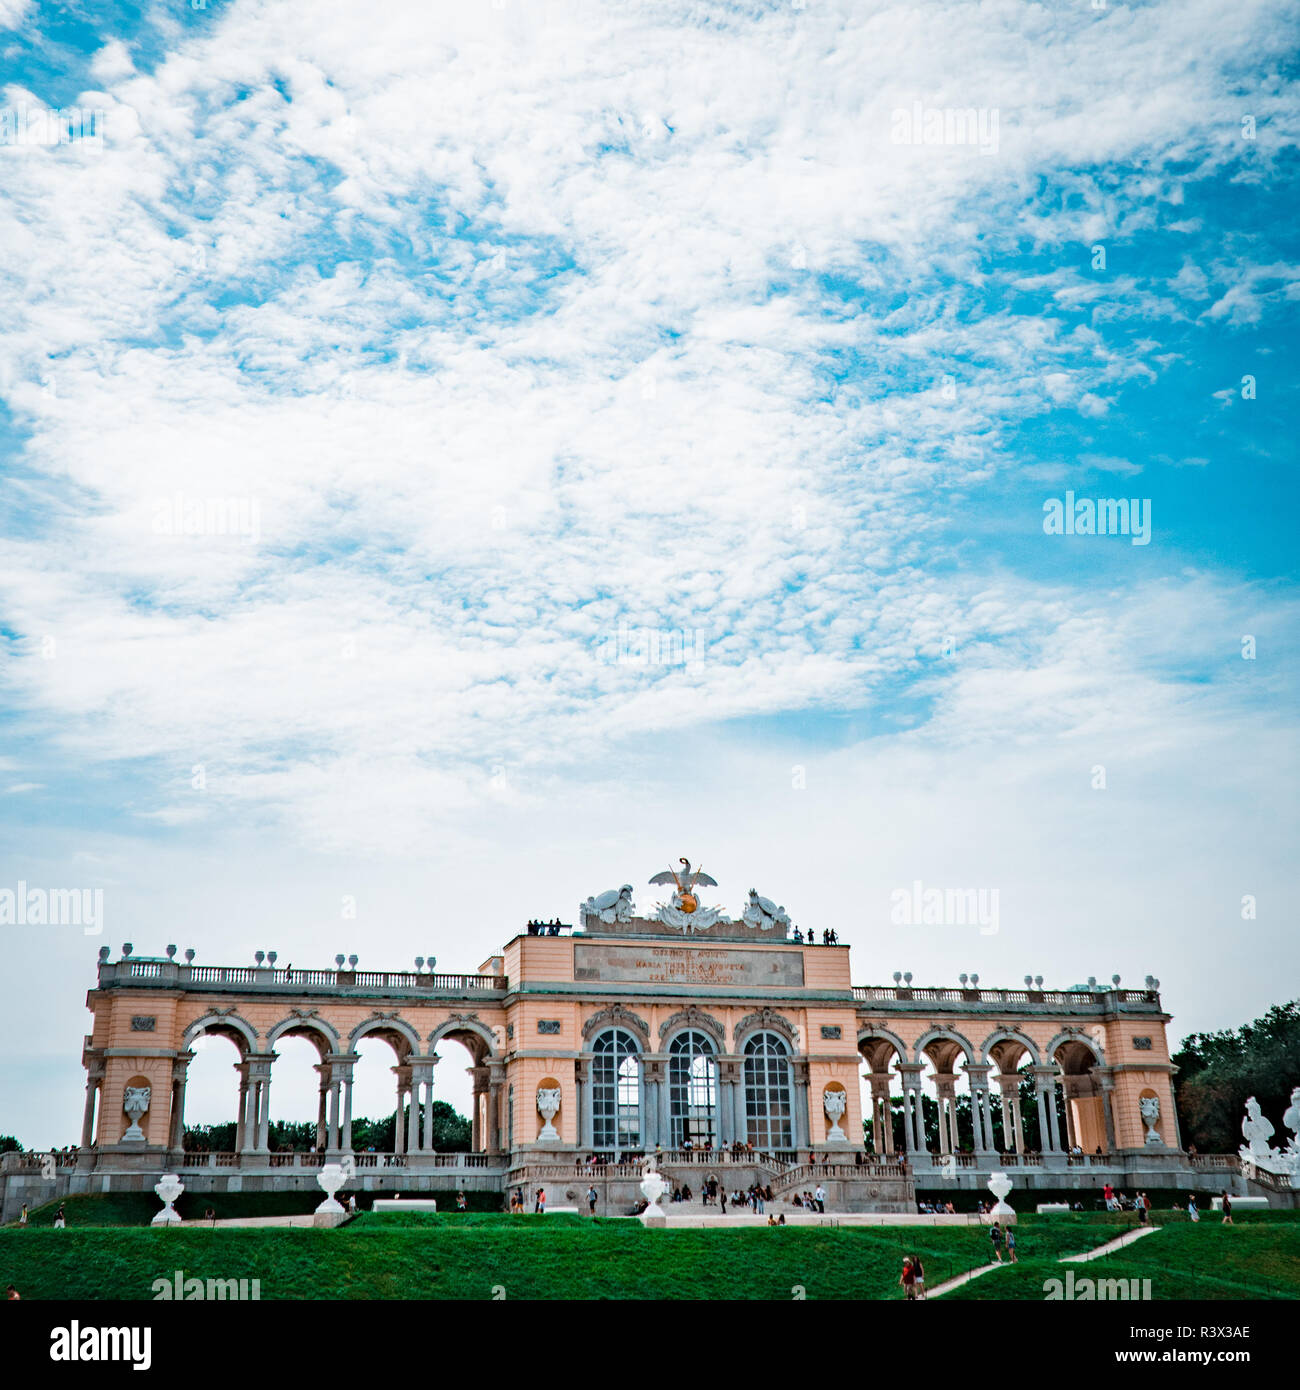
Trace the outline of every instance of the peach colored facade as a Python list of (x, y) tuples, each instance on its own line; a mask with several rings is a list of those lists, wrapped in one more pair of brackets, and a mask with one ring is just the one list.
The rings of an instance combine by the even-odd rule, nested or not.
[[(904, 1150), (918, 1168), (960, 1151), (996, 1167), (997, 1154), (1026, 1156), (1017, 1068), (1032, 1066), (1043, 1155), (1179, 1152), (1164, 1015), (1155, 992), (940, 989), (851, 985), (849, 947), (793, 942), (731, 924), (729, 934), (684, 936), (640, 920), (564, 935), (518, 935), (473, 975), (183, 966), (168, 958), (101, 960), (99, 986), (87, 996), (95, 1021), (85, 1049), (88, 1085), (83, 1143), (101, 1156), (180, 1155), (186, 1075), (196, 1037), (213, 1032), (233, 1041), (240, 1053), (237, 1162), (267, 1155), (277, 1042), (287, 1036), (307, 1037), (319, 1050), (318, 1148), (333, 1154), (350, 1150), (352, 1072), (360, 1039), (377, 1035), (393, 1047), (399, 1151), (412, 1170), (433, 1159), (431, 1105), (437, 1093), (438, 1045), (448, 1037), (465, 1044), (473, 1058), (475, 1152), (521, 1161), (531, 1153), (678, 1149), (685, 1143), (746, 1144), (792, 1156), (804, 1149), (851, 1155), (863, 1147), (863, 1120), (874, 1120), (870, 1149), (881, 1159), (895, 1157), (894, 1124), (884, 1122), (890, 1097), (904, 1097)], [(143, 1138), (128, 1139), (127, 1088), (149, 1087), (149, 1106), (138, 1121)], [(918, 1097), (939, 1099), (939, 1143), (927, 1142)], [(958, 1121), (957, 1090), (972, 1098)]]

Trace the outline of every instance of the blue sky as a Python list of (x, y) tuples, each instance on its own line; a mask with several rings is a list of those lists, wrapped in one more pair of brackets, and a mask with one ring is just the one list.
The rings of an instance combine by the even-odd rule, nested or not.
[[(1281, 1), (1050, 7), (1017, 4), (501, 5), (249, 3), (73, 7), (0, 0), (0, 112), (74, 107), (103, 114), (103, 140), (0, 145), (0, 644), (1, 881), (105, 888), (108, 940), (149, 955), (179, 936), (211, 964), (272, 947), (303, 964), (352, 949), (391, 968), (434, 950), (445, 967), (472, 969), (528, 916), (571, 915), (576, 901), (685, 855), (710, 862), (733, 911), (750, 885), (852, 941), (862, 983), (904, 968), (936, 981), (1161, 975), (1177, 1031), (1237, 1024), (1281, 997), (1294, 977), (1295, 633), (1296, 16)], [(25, 1061), (0, 1084), (0, 1131), (38, 1128), (46, 1094), (64, 1095), (59, 1143), (76, 1130), (81, 1004), (98, 940), (14, 931), (0, 1040)], [(1001, 889), (997, 935), (891, 930), (890, 892), (915, 880)], [(1043, 502), (1066, 493), (1149, 501), (1152, 539), (1043, 535)], [(995, 113), (997, 146), (896, 144), (894, 112)], [(160, 533), (158, 520), (219, 500), (256, 517), (247, 534)], [(687, 664), (610, 660), (620, 634), (654, 629), (696, 642)], [(193, 1092), (219, 1119), (226, 1082), (215, 1072)]]

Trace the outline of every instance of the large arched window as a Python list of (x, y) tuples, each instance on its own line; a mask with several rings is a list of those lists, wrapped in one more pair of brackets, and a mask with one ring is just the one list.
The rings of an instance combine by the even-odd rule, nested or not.
[(595, 1148), (619, 1150), (640, 1147), (640, 1062), (636, 1042), (630, 1033), (621, 1029), (610, 1029), (600, 1034), (593, 1045), (592, 1084), (593, 1143)]
[(778, 1035), (768, 1032), (759, 1032), (746, 1041), (744, 1053), (744, 1071), (746, 1126), (746, 1139), (757, 1149), (768, 1151), (790, 1149), (793, 1145), (791, 1070), (787, 1045)]
[(693, 1147), (717, 1143), (717, 1065), (712, 1041), (704, 1032), (688, 1029), (676, 1035), (671, 1042), (669, 1069), (671, 1140), (674, 1148), (683, 1148), (688, 1137)]

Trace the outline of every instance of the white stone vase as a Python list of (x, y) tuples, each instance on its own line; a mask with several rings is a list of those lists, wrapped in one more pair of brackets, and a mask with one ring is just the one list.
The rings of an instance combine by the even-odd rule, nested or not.
[(557, 1088), (539, 1088), (536, 1097), (537, 1108), (545, 1123), (539, 1135), (539, 1140), (550, 1140), (559, 1141), (560, 1136), (553, 1123), (555, 1115), (559, 1112), (561, 1103), (561, 1090)]
[(828, 1142), (839, 1143), (848, 1143), (848, 1137), (840, 1123), (847, 1109), (847, 1094), (843, 1089), (828, 1089), (824, 1090), (823, 1099), (824, 1110), (832, 1125), (828, 1135)]
[(163, 1210), (154, 1216), (150, 1225), (157, 1226), (168, 1226), (181, 1224), (181, 1219), (174, 1208), (174, 1204), (184, 1191), (184, 1186), (176, 1174), (165, 1174), (154, 1187), (155, 1193), (164, 1204)]
[(345, 1208), (336, 1198), (335, 1193), (348, 1182), (348, 1174), (340, 1163), (326, 1163), (321, 1168), (317, 1176), (317, 1181), (326, 1194), (326, 1199), (316, 1209), (316, 1214), (340, 1215), (345, 1213)]
[(640, 1184), (640, 1189), (648, 1204), (642, 1216), (646, 1218), (665, 1218), (666, 1215), (659, 1203), (660, 1199), (668, 1189), (668, 1184), (660, 1173), (652, 1169), (645, 1175)]
[(992, 1173), (987, 1183), (988, 1190), (998, 1199), (992, 1211), (992, 1215), (1001, 1219), (1015, 1217), (1015, 1212), (1006, 1199), (1013, 1186), (1012, 1179), (1001, 1169)]

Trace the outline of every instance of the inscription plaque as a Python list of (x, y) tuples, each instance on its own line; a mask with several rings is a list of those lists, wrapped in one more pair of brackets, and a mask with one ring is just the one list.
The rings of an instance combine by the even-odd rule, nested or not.
[(151, 1032), (156, 1030), (156, 1016), (133, 1016), (131, 1020), (131, 1031)]
[(537, 1023), (537, 1030), (539, 1034), (559, 1034), (561, 1031), (561, 1022), (558, 1020), (553, 1020), (539, 1019)]
[(821, 1037), (827, 1040), (842, 1039), (842, 1027), (839, 1025), (822, 1025), (820, 1029)]
[(1132, 1043), (1135, 1049), (1140, 1050), (1152, 1050), (1152, 1040), (1150, 1036), (1133, 1036)]
[(575, 980), (598, 982), (632, 982), (733, 987), (804, 987), (803, 955), (796, 951), (763, 951), (646, 945), (611, 945), (592, 943), (574, 944)]

